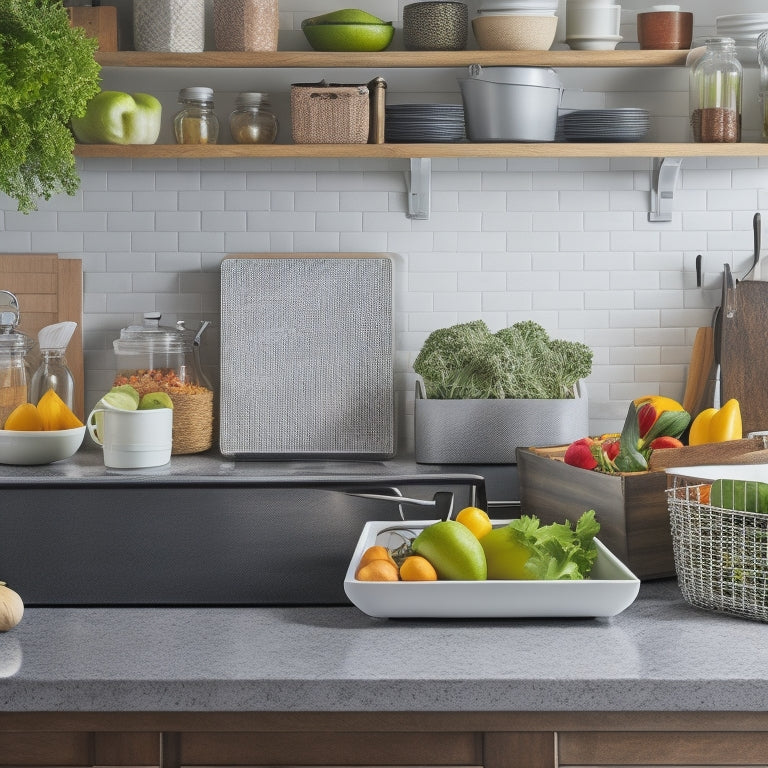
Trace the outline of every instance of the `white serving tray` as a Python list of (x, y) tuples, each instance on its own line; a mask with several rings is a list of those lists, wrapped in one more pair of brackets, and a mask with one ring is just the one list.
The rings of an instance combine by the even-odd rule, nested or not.
[[(346, 595), (355, 606), (372, 617), (393, 618), (532, 618), (610, 617), (616, 615), (631, 605), (639, 593), (640, 580), (597, 539), (598, 555), (589, 580), (532, 581), (493, 580), (481, 581), (387, 582), (367, 582), (354, 579), (357, 565), (364, 551), (376, 543), (395, 547), (403, 541), (390, 532), (396, 529), (417, 532), (436, 521), (410, 521), (394, 525), (392, 521), (372, 521), (365, 525), (346, 574), (344, 584)], [(495, 527), (504, 525), (509, 521), (493, 521)]]

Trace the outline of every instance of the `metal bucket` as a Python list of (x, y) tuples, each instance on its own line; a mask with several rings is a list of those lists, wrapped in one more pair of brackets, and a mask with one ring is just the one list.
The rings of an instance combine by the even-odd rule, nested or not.
[(563, 87), (555, 71), (551, 69), (534, 67), (499, 67), (483, 68), (477, 64), (469, 66), (469, 77), (459, 80), (464, 107), (467, 139), (477, 142), (554, 142)]

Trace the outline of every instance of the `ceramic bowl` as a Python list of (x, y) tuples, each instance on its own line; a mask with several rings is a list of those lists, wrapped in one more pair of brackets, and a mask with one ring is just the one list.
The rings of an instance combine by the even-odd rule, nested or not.
[(332, 22), (309, 24), (302, 22), (302, 29), (311, 47), (317, 51), (340, 52), (375, 52), (384, 50), (390, 45), (394, 34), (394, 28), (391, 22), (380, 23), (362, 23)]
[(479, 47), (484, 50), (549, 50), (554, 40), (557, 27), (557, 16), (538, 16), (500, 15), (498, 16), (480, 16), (472, 19), (472, 28)]
[(62, 460), (73, 456), (80, 447), (83, 441), (85, 432), (85, 426), (66, 430), (40, 431), (24, 431), (0, 430), (0, 464), (19, 465), (40, 465)]

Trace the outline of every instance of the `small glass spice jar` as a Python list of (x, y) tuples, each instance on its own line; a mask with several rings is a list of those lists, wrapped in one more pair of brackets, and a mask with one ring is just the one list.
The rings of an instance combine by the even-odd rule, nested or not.
[(712, 37), (705, 40), (706, 48), (702, 56), (694, 60), (689, 75), (692, 138), (696, 142), (738, 143), (741, 139), (743, 68), (736, 55), (735, 40), (727, 37)]
[(229, 117), (229, 126), (233, 141), (240, 144), (267, 144), (274, 143), (278, 135), (279, 125), (278, 119), (271, 109), (269, 94), (256, 92), (242, 92), (236, 97), (234, 110)]
[(178, 100), (182, 108), (174, 117), (174, 131), (177, 144), (217, 144), (219, 129), (219, 122), (214, 110), (213, 89), (206, 87), (188, 87), (180, 90)]

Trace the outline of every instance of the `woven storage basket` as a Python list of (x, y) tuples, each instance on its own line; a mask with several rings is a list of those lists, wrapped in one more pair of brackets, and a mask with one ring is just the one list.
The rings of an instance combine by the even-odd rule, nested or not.
[(675, 565), (679, 585), (685, 600), (694, 606), (760, 621), (768, 621), (768, 515), (728, 510), (705, 503), (700, 499), (708, 500), (708, 483), (683, 477), (676, 477), (672, 488), (667, 490)]
[(359, 144), (368, 142), (369, 132), (369, 90), (367, 85), (330, 85), (323, 83), (291, 85), (291, 112), (293, 141), (297, 144)]

